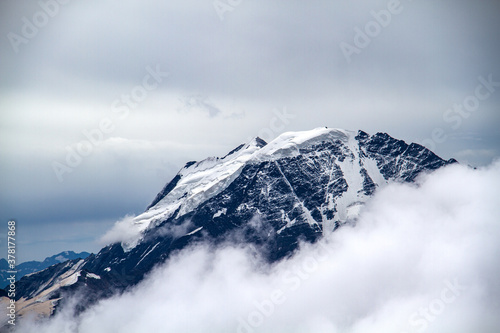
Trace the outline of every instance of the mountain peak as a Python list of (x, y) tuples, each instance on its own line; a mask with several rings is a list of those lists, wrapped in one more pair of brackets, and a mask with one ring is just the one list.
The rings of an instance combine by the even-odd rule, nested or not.
[[(167, 219), (177, 219), (193, 211), (208, 200), (226, 190), (240, 175), (245, 168), (254, 165), (299, 158), (305, 163), (320, 153), (332, 160), (328, 164), (338, 164), (337, 171), (343, 174), (349, 190), (347, 195), (350, 199), (341, 199), (337, 204), (337, 215), (346, 220), (349, 213), (344, 211), (344, 200), (362, 201), (356, 191), (370, 196), (378, 185), (379, 186), (391, 179), (399, 177), (405, 181), (411, 181), (424, 166), (418, 163), (428, 164), (433, 168), (442, 165), (442, 161), (426, 148), (414, 149), (402, 140), (397, 140), (384, 133), (378, 133), (371, 136), (367, 132), (324, 127), (319, 127), (308, 131), (286, 132), (267, 143), (257, 136), (246, 144), (241, 144), (222, 158), (210, 157), (199, 162), (189, 162), (179, 172), (163, 189), (144, 213), (133, 219), (133, 227), (139, 237), (121, 244), (126, 252), (135, 247), (141, 240), (145, 231), (154, 228)], [(317, 223), (318, 217), (308, 217), (307, 220), (312, 224)], [(343, 161), (347, 158), (351, 162), (347, 164)], [(328, 204), (333, 207), (334, 203)]]
[[(314, 242), (342, 225), (355, 223), (364, 204), (378, 188), (385, 186), (390, 182), (412, 182), (422, 172), (427, 172), (450, 164), (422, 146), (398, 140), (384, 133), (373, 134), (321, 127), (308, 131), (283, 133), (267, 144), (259, 137), (237, 147), (224, 157), (210, 157), (199, 162), (188, 162), (163, 189), (144, 213), (132, 219), (125, 219), (117, 228), (110, 231), (114, 243), (104, 247), (96, 256), (92, 255), (86, 259), (53, 266), (43, 273), (23, 278), (19, 283), (19, 297), (29, 298), (32, 304), (46, 299), (48, 294), (59, 295), (59, 288), (85, 288), (95, 294), (90, 299), (98, 299), (109, 290), (110, 285), (123, 289), (140, 281), (156, 264), (165, 260), (174, 252), (198, 241), (204, 241), (213, 243), (230, 241), (247, 242), (257, 246), (267, 260), (271, 262), (289, 256), (298, 248), (301, 241)], [(54, 286), (48, 282), (65, 278), (62, 287)]]
[(267, 145), (267, 142), (259, 137), (257, 136), (250, 141), (249, 145), (252, 145), (261, 148)]
[(299, 151), (300, 148), (310, 146), (316, 143), (328, 141), (332, 142), (337, 140), (347, 144), (349, 139), (353, 137), (354, 132), (347, 130), (323, 127), (319, 127), (312, 130), (292, 132), (285, 132), (270, 142), (261, 150), (260, 155), (265, 155), (269, 156), (279, 154), (288, 155)]

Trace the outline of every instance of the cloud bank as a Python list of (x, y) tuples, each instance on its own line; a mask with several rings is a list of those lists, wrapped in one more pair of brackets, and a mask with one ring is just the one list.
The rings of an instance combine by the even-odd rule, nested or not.
[(100, 239), (99, 242), (103, 245), (107, 245), (119, 242), (122, 243), (134, 243), (139, 237), (141, 233), (141, 229), (134, 223), (135, 216), (131, 215), (127, 215), (115, 223), (112, 228), (105, 233)]
[(18, 332), (222, 332), (440, 332), (498, 332), (500, 328), (500, 290), (499, 277), (500, 233), (500, 160), (490, 166), (475, 170), (459, 165), (452, 165), (419, 179), (417, 184), (393, 184), (379, 191), (364, 208), (355, 227), (343, 227), (314, 245), (306, 244), (291, 258), (270, 266), (251, 255), (249, 248), (230, 246), (215, 249), (205, 245), (188, 249), (172, 257), (135, 288), (119, 296), (102, 301), (75, 319), (69, 309), (64, 309), (50, 321), (36, 325), (25, 323)]

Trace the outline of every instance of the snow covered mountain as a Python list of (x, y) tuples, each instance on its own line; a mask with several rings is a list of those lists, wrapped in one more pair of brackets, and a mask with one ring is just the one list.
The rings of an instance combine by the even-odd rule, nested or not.
[[(69, 260), (80, 258), (84, 259), (91, 254), (87, 252), (76, 253), (72, 251), (64, 251), (46, 258), (42, 261), (29, 261), (21, 263), (15, 267), (17, 272), (16, 277), (17, 280), (28, 274), (31, 274), (42, 270), (46, 268), (55, 264), (63, 262)], [(11, 275), (6, 272), (10, 270), (7, 261), (1, 257), (0, 262), (0, 285), (5, 286), (9, 283), (6, 279)]]
[(441, 159), (429, 150), (415, 143), (409, 144), (383, 133), (370, 135), (362, 131), (354, 132), (338, 129), (318, 128), (310, 131), (284, 133), (268, 144), (259, 138), (239, 146), (221, 158), (209, 158), (199, 162), (188, 162), (160, 192), (144, 213), (127, 222), (128, 237), (119, 242), (106, 246), (96, 255), (92, 255), (84, 260), (75, 260), (55, 265), (41, 272), (25, 277), (17, 283), (18, 297), (27, 306), (31, 304), (45, 304), (47, 308), (53, 308), (64, 295), (84, 288), (89, 303), (135, 284), (158, 263), (162, 262), (173, 252), (196, 242), (210, 242), (215, 244), (229, 240), (254, 244), (256, 249), (271, 262), (290, 255), (296, 250), (300, 241), (314, 242), (325, 233), (332, 232), (341, 225), (354, 222), (364, 202), (379, 188), (392, 181), (411, 182), (421, 173), (433, 170), (456, 161)]

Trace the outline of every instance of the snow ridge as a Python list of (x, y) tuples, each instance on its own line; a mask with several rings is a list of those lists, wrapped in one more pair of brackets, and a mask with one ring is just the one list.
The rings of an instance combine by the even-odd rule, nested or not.
[[(320, 226), (302, 200), (295, 194), (296, 202), (300, 205), (303, 217), (311, 226), (316, 225), (325, 232), (334, 230), (339, 224), (355, 219), (362, 205), (373, 192), (375, 188), (385, 185), (389, 177), (382, 174), (380, 167), (393, 163), (400, 169), (406, 169), (407, 173), (414, 172), (415, 164), (406, 160), (400, 161), (400, 154), (395, 161), (385, 159), (380, 152), (370, 152), (374, 146), (365, 147), (367, 140), (374, 138), (361, 131), (358, 132), (322, 127), (307, 131), (283, 133), (268, 144), (259, 138), (253, 139), (250, 143), (239, 146), (222, 158), (211, 157), (199, 162), (188, 162), (158, 196), (150, 207), (142, 214), (133, 219), (133, 227), (137, 229), (138, 238), (121, 244), (124, 250), (129, 251), (139, 244), (145, 232), (154, 228), (169, 218), (178, 218), (193, 211), (202, 204), (227, 189), (234, 180), (239, 177), (243, 169), (247, 165), (273, 161), (293, 194), (294, 189), (276, 161), (302, 156), (313, 166), (314, 148), (326, 143), (340, 149), (340, 154), (336, 155), (328, 175), (332, 181), (327, 186), (332, 186), (339, 179), (332, 177), (334, 170), (340, 169), (348, 189), (338, 197), (327, 195), (320, 211), (322, 221)], [(386, 138), (394, 140), (384, 133), (373, 139), (379, 146), (381, 153), (388, 149), (393, 149), (394, 143)], [(294, 220), (285, 216), (283, 221), (293, 226)], [(212, 218), (217, 218), (226, 213), (222, 211), (214, 213)], [(331, 211), (335, 211), (335, 218), (331, 218)]]

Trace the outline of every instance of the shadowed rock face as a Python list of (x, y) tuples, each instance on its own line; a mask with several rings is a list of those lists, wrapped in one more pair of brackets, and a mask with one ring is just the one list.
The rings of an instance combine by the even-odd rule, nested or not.
[[(360, 207), (378, 188), (391, 181), (412, 182), (420, 173), (436, 169), (457, 161), (453, 160), (445, 161), (418, 144), (407, 144), (384, 133), (378, 133), (371, 136), (364, 132), (353, 132), (323, 128), (307, 132), (285, 133), (268, 144), (258, 137), (250, 144), (239, 146), (222, 158), (211, 158), (201, 162), (189, 162), (156, 197), (145, 213), (135, 219), (148, 222), (137, 242), (130, 247), (117, 243), (105, 247), (96, 255), (91, 255), (82, 262), (76, 260), (52, 266), (42, 272), (25, 277), (18, 282), (16, 299), (23, 297), (35, 301), (41, 297), (58, 299), (79, 290), (85, 290), (87, 304), (82, 303), (82, 308), (99, 299), (138, 283), (155, 265), (164, 261), (173, 252), (196, 242), (218, 243), (228, 241), (254, 244), (256, 249), (271, 262), (291, 255), (297, 248), (300, 241), (314, 242), (325, 233), (332, 232), (342, 224), (354, 222)], [(53, 288), (71, 268), (76, 277), (65, 285)]]

